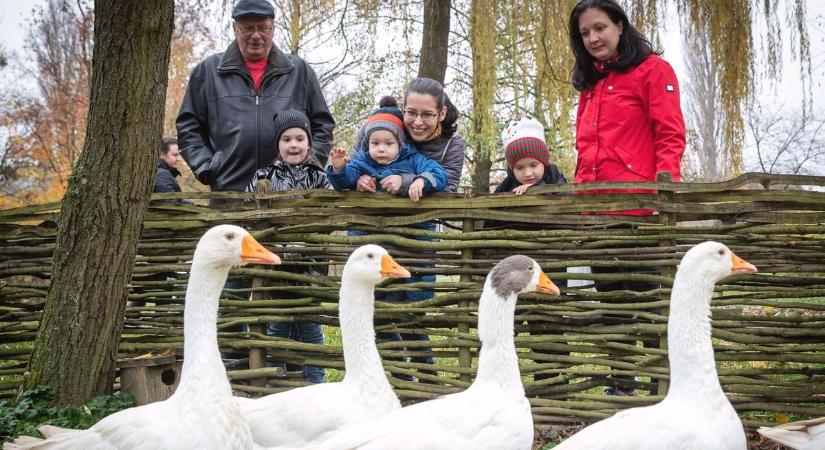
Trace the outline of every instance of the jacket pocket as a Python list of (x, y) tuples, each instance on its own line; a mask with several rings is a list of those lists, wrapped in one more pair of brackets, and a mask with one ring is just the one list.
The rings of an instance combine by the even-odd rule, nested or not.
[(601, 162), (599, 166), (599, 179), (609, 181), (645, 181), (651, 179), (653, 175), (652, 165), (645, 160), (645, 156), (625, 151), (621, 146), (616, 145), (611, 149), (607, 149), (605, 157)]

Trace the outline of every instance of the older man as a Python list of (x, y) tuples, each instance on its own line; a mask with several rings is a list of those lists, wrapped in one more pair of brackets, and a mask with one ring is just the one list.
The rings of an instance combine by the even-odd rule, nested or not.
[(199, 181), (210, 186), (212, 191), (243, 191), (257, 170), (273, 162), (278, 153), (272, 121), (278, 111), (296, 109), (305, 112), (310, 121), (314, 156), (323, 164), (330, 148), (335, 123), (330, 113), (314, 71), (300, 57), (285, 54), (273, 44), (274, 28), (274, 9), (268, 0), (239, 0), (233, 10), (233, 27), (235, 39), (225, 52), (211, 55), (196, 67), (191, 75), (184, 100), (176, 122), (181, 153)]

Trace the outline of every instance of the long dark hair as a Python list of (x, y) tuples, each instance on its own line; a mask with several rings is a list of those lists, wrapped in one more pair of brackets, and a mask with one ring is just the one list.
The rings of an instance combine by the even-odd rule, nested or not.
[(414, 93), (432, 95), (436, 100), (437, 108), (439, 111), (445, 106), (447, 106), (447, 112), (445, 117), (441, 124), (442, 129), (441, 136), (448, 138), (452, 137), (457, 130), (457, 121), (459, 117), (459, 112), (455, 105), (451, 102), (441, 83), (433, 79), (421, 77), (412, 80), (409, 84), (404, 96), (404, 101), (405, 105), (409, 94)]
[(584, 45), (583, 39), (579, 31), (579, 18), (587, 10), (593, 8), (603, 11), (616, 25), (621, 24), (622, 32), (617, 46), (618, 60), (605, 64), (606, 68), (623, 72), (637, 66), (652, 54), (662, 54), (653, 49), (651, 42), (646, 38), (630, 23), (624, 10), (613, 0), (582, 0), (574, 8), (571, 13), (568, 26), (570, 46), (576, 60), (572, 72), (571, 81), (576, 90), (583, 91), (593, 86), (604, 75), (599, 73), (594, 66), (595, 59), (587, 50)]

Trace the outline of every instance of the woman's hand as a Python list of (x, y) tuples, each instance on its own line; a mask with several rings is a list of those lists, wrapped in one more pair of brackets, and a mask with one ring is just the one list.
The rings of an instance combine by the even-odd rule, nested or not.
[(380, 181), (382, 188), (393, 195), (397, 194), (401, 186), (402, 182), (402, 177), (399, 175), (391, 175), (384, 178)]
[(376, 193), (376, 187), (375, 178), (365, 174), (359, 177), (356, 184), (356, 191), (361, 192), (367, 192)]
[(410, 199), (414, 202), (419, 201), (423, 195), (424, 185), (424, 180), (420, 178), (414, 181), (410, 186), (408, 190), (408, 194)]
[(346, 164), (348, 159), (346, 150), (340, 147), (333, 147), (329, 154), (329, 159), (334, 171), (339, 173)]

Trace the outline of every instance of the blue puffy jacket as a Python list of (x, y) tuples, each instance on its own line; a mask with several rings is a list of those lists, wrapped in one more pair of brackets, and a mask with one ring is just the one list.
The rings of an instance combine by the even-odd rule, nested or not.
[(394, 175), (412, 174), (416, 179), (420, 178), (424, 180), (424, 192), (435, 192), (444, 190), (447, 185), (447, 174), (443, 167), (436, 162), (420, 154), (413, 145), (408, 144), (401, 148), (398, 157), (393, 161), (385, 165), (380, 164), (373, 160), (366, 149), (359, 150), (340, 172), (334, 172), (332, 166), (327, 166), (326, 170), (330, 184), (337, 190), (351, 189), (355, 188), (358, 178), (362, 175), (368, 175), (376, 179), (376, 187), (381, 190), (380, 181), (387, 176)]

